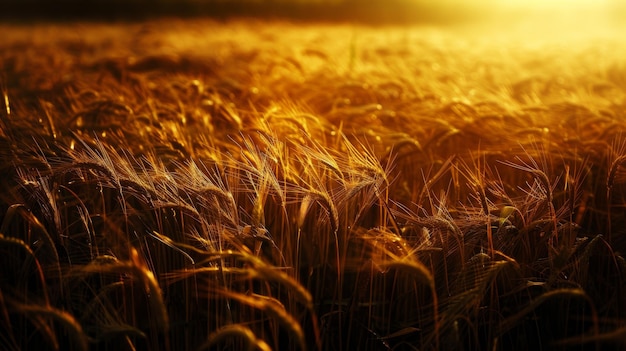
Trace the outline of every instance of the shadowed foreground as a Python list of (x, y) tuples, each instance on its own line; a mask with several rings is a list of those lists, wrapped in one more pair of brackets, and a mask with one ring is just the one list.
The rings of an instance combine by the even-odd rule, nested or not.
[(625, 254), (626, 72), (623, 39), (600, 33), (554, 39), (525, 30), (504, 35), (464, 28), (380, 27), (235, 20), (220, 24), (200, 19), (191, 21), (159, 20), (111, 25), (85, 23), (1, 25), (5, 38), (0, 44), (0, 168), (0, 345), (9, 351), (43, 345), (55, 350), (310, 349), (345, 350), (411, 349), (430, 350), (622, 349), (626, 332)]

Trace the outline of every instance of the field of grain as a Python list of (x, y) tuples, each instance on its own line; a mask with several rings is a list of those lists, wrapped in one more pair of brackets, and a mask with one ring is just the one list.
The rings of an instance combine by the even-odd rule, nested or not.
[(402, 25), (398, 26), (253, 20), (158, 19), (119, 23), (0, 23), (0, 267), (0, 348), (4, 350), (48, 349), (55, 350), (616, 350), (626, 347), (626, 42), (612, 30), (541, 30), (531, 25), (508, 27)]

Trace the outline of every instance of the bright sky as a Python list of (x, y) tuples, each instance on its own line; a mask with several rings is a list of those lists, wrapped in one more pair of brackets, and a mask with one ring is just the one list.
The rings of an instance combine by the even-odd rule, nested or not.
[(563, 12), (586, 10), (590, 10), (594, 12), (612, 11), (616, 9), (623, 11), (626, 6), (626, 0), (439, 0), (430, 2), (430, 0), (400, 0), (409, 3), (413, 2), (423, 4), (438, 4), (446, 7), (455, 8), (476, 8), (493, 11), (502, 10), (520, 10), (526, 12), (542, 11), (546, 10)]
[[(605, 9), (610, 7), (619, 3), (625, 0), (440, 0), (441, 3), (454, 4), (460, 4), (480, 7), (493, 8), (515, 8), (532, 10), (533, 9), (561, 9), (590, 8)], [(427, 0), (405, 0), (408, 2), (414, 1), (416, 2), (427, 3)]]
[[(568, 36), (573, 38), (586, 36), (591, 37), (608, 33), (613, 35), (617, 32), (615, 28), (623, 29), (626, 24), (626, 0), (438, 0), (437, 4), (452, 14), (465, 11), (478, 19), (481, 26), (495, 32), (504, 32), (515, 30), (521, 33), (526, 33), (529, 38), (563, 37)], [(428, 0), (401, 0), (405, 1), (426, 4)]]
[(564, 6), (573, 5), (578, 5), (582, 4), (587, 5), (591, 4), (594, 5), (605, 5), (612, 1), (608, 0), (486, 0), (489, 2), (512, 3), (517, 3), (531, 5), (560, 5)]
[[(617, 2), (620, 0), (471, 0), (470, 2), (476, 3), (497, 4), (509, 4), (535, 6), (558, 6), (562, 5), (566, 6), (579, 5), (590, 5), (588, 4), (597, 5), (605, 5), (611, 3)], [(413, 0), (416, 1), (424, 1), (422, 0)], [(461, 0), (455, 0), (458, 1), (463, 1)]]
[(597, 8), (605, 8), (610, 5), (617, 2), (619, 0), (481, 0), (488, 4), (494, 4), (524, 8), (556, 8), (565, 9), (577, 7), (583, 7), (588, 8), (592, 7)]

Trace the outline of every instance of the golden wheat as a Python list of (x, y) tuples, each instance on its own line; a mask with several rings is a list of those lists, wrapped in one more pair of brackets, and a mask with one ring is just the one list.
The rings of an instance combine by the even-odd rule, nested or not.
[(578, 349), (624, 348), (626, 247), (624, 167), (626, 93), (623, 39), (609, 34), (528, 39), (510, 27), (502, 34), (464, 27), (384, 26), (245, 20), (154, 20), (112, 25), (81, 23), (54, 24), (3, 24), (0, 53), (0, 265), (0, 348), (19, 351), (47, 342), (51, 349), (365, 349)]

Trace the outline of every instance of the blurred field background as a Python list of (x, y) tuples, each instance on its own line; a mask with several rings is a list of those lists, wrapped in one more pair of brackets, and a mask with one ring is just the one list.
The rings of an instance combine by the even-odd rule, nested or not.
[(624, 7), (619, 1), (364, 1), (4, 1), (0, 10), (0, 350), (92, 350), (622, 350), (626, 345), (626, 42), (622, 22)]
[(499, 18), (518, 19), (532, 13), (545, 12), (555, 13), (580, 12), (579, 20), (584, 21), (599, 14), (606, 15), (606, 19), (620, 21), (626, 10), (626, 6), (620, 0), (576, 0), (572, 1), (556, 0), (547, 1), (489, 0), (462, 1), (456, 0), (427, 1), (423, 0), (176, 0), (34, 0), (3, 0), (0, 18), (9, 19), (23, 18), (94, 19), (134, 19), (158, 16), (209, 16), (221, 18), (236, 16), (247, 16), (261, 18), (288, 18), (298, 20), (346, 20), (393, 24), (423, 22), (452, 23), (460, 21), (490, 19), (494, 17)]

